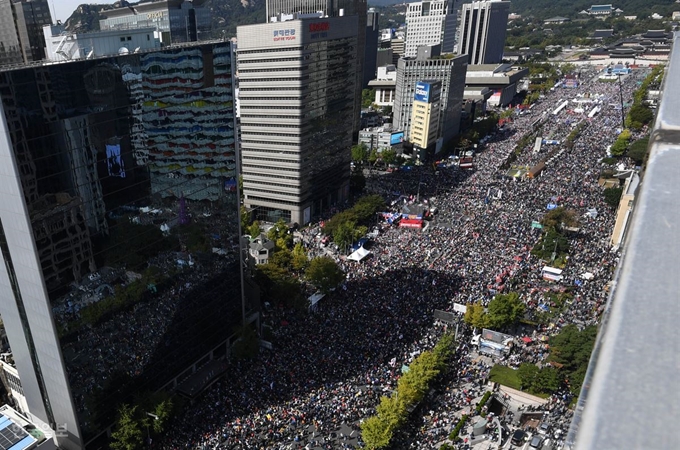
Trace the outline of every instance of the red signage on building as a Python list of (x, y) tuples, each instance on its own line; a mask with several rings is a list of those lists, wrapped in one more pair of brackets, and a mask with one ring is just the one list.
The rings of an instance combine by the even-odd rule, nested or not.
[(309, 31), (313, 33), (316, 32), (321, 32), (330, 30), (330, 26), (329, 22), (316, 22), (318, 23), (313, 23), (309, 25)]

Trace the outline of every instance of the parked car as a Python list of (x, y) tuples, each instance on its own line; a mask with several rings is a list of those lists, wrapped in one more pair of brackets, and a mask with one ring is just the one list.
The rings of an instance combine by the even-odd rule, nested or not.
[(524, 441), (526, 434), (525, 430), (519, 429), (513, 433), (511, 440), (511, 444), (519, 446), (522, 445)]
[(537, 434), (531, 439), (530, 444), (529, 444), (531, 448), (535, 448), (540, 449), (542, 446), (544, 438), (543, 436)]

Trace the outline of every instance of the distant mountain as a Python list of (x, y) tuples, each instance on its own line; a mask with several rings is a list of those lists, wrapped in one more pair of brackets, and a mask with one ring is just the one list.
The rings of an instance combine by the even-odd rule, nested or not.
[(622, 10), (624, 15), (635, 15), (647, 17), (655, 12), (670, 18), (670, 13), (674, 10), (680, 10), (680, 5), (675, 5), (675, 0), (654, 0), (650, 2), (649, 0), (609, 0), (609, 2), (589, 0), (574, 0), (567, 2), (552, 0), (511, 0), (511, 12), (525, 16), (533, 15), (539, 18), (545, 18), (557, 16), (562, 16), (574, 19), (580, 11), (589, 9), (592, 4), (612, 4), (615, 9), (618, 8)]
[[(236, 26), (255, 23), (264, 23), (266, 14), (265, 5), (265, 0), (210, 0), (207, 5), (212, 11), (214, 37), (232, 37), (236, 35)], [(99, 30), (99, 20), (105, 18), (105, 11), (116, 8), (120, 8), (122, 4), (132, 6), (136, 5), (141, 2), (125, 2), (118, 1), (111, 4), (81, 4), (66, 21), (65, 26), (68, 31), (75, 32), (85, 32)]]
[[(592, 4), (609, 4), (601, 0), (574, 0), (566, 2), (555, 0), (511, 0), (511, 12), (525, 16), (532, 15), (541, 18), (560, 16), (575, 18), (580, 11), (589, 9)], [(631, 15), (648, 16), (655, 12), (668, 17), (673, 10), (680, 10), (680, 5), (675, 5), (675, 0), (625, 0), (608, 0), (614, 7), (622, 10), (625, 15)], [(405, 3), (410, 3), (417, 0), (368, 0), (368, 6), (382, 7)], [(471, 3), (473, 0), (463, 0), (463, 3)]]
[(86, 32), (99, 30), (99, 20), (103, 18), (102, 12), (120, 6), (114, 6), (114, 4), (80, 4), (66, 21), (64, 25), (67, 31), (74, 32)]

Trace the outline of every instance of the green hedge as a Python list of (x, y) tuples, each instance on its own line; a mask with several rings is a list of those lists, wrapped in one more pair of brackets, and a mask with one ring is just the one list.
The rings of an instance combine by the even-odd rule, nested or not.
[(449, 435), (449, 440), (454, 441), (458, 438), (460, 432), (465, 425), (470, 416), (467, 415), (463, 415), (460, 420), (456, 425)]
[(368, 418), (361, 424), (362, 438), (368, 449), (380, 449), (388, 446), (394, 434), (406, 421), (410, 412), (423, 398), (430, 388), (430, 383), (442, 372), (446, 370), (448, 361), (454, 351), (454, 336), (446, 333), (432, 350), (421, 353), (411, 364), (408, 371), (399, 379), (396, 392), (390, 397), (382, 396), (377, 410), (377, 414)]
[(482, 410), (482, 409), (492, 395), (491, 391), (487, 391), (483, 396), (479, 403), (477, 404), (476, 409), (476, 413), (479, 414)]

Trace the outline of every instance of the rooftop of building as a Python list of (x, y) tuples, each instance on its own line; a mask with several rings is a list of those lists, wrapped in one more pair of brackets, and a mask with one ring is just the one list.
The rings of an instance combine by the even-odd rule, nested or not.
[(611, 29), (596, 29), (591, 35), (592, 38), (607, 38), (613, 36), (615, 30)]
[(24, 418), (16, 411), (7, 405), (3, 405), (0, 409), (0, 450), (22, 450), (32, 448), (40, 439), (44, 440), (44, 435), (31, 424), (28, 420)]
[[(209, 40), (205, 40), (192, 42), (188, 42), (172, 44), (167, 46), (143, 49), (134, 52), (134, 54), (142, 54), (186, 48), (202, 45), (207, 45), (230, 42), (230, 40), (216, 39)], [(84, 61), (84, 59), (77, 59), (79, 60), (55, 61), (46, 60), (13, 64), (9, 64), (0, 66), (0, 73), (29, 68), (50, 66), (57, 65), (63, 65), (79, 61)], [(113, 57), (122, 56), (117, 53), (115, 54), (96, 56), (86, 59), (89, 61), (101, 60)]]
[[(102, 19), (125, 16), (131, 14), (136, 15), (142, 13), (146, 13), (154, 11), (180, 8), (184, 0), (143, 0), (136, 5), (124, 6), (106, 11), (102, 11)], [(193, 7), (202, 7), (208, 0), (192, 0)]]

